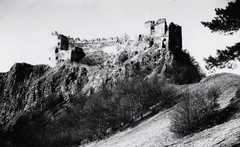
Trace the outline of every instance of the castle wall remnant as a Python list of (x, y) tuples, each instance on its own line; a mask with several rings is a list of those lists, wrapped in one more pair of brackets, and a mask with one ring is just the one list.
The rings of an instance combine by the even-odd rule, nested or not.
[(159, 45), (161, 48), (172, 49), (182, 49), (182, 33), (181, 26), (175, 24), (171, 22), (168, 27), (165, 17), (161, 19), (157, 20), (156, 22), (154, 21), (149, 21), (145, 22), (145, 28), (146, 26), (149, 30), (149, 37), (153, 38), (154, 43)]
[(150, 28), (150, 35), (153, 35), (155, 31), (155, 21), (149, 21), (145, 22), (145, 27)]

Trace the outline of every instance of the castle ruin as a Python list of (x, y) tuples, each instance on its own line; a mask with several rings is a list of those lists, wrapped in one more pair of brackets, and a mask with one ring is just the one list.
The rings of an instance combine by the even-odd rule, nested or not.
[[(63, 61), (68, 60), (76, 62), (79, 62), (85, 55), (84, 51), (90, 48), (95, 49), (99, 48), (103, 46), (111, 46), (121, 42), (118, 37), (113, 38), (113, 37), (106, 39), (108, 38), (100, 38), (88, 40), (84, 39), (82, 40), (79, 38), (74, 39), (69, 36), (67, 37), (63, 35), (56, 32), (55, 32), (51, 34), (55, 36), (58, 38), (58, 42), (57, 46), (50, 52), (52, 53), (49, 58), (50, 64), (50, 65), (54, 66)], [(168, 49), (172, 50), (177, 49), (182, 49), (182, 33), (181, 26), (175, 24), (171, 22), (168, 27), (165, 17), (163, 19), (156, 20), (156, 22), (151, 20), (144, 23), (145, 27), (149, 30), (149, 34), (142, 34), (138, 36), (138, 42), (144, 41), (148, 40), (146, 38), (150, 39), (151, 40), (151, 44), (155, 44), (157, 45), (162, 49)]]

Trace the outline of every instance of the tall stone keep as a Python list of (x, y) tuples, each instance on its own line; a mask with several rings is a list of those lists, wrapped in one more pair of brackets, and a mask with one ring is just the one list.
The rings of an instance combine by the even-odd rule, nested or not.
[(50, 57), (49, 58), (51, 66), (55, 66), (56, 65), (60, 62), (64, 60), (70, 59), (71, 52), (68, 47), (68, 38), (65, 36), (61, 34), (59, 34), (56, 32), (51, 35), (56, 36), (58, 41), (56, 46), (52, 48)]

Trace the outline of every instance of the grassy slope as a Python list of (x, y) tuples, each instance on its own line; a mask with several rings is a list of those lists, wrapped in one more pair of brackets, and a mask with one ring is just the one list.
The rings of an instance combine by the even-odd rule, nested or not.
[(222, 109), (226, 107), (229, 103), (231, 99), (235, 96), (235, 93), (237, 89), (240, 84), (240, 76), (235, 74), (227, 73), (221, 73), (219, 74), (211, 75), (202, 80), (198, 83), (189, 85), (182, 85), (178, 87), (179, 91), (183, 92), (187, 90), (191, 93), (196, 91), (200, 91), (200, 93), (205, 94), (207, 94), (206, 91), (212, 87), (214, 87), (220, 90), (221, 95), (219, 99), (218, 100), (219, 105), (220, 103), (220, 108)]
[[(94, 142), (87, 145), (92, 147), (95, 146), (99, 147), (102, 146), (117, 146), (121, 147), (128, 146), (149, 146), (153, 145), (158, 146), (162, 146), (166, 145), (173, 146), (218, 146), (235, 145), (239, 143), (240, 133), (240, 118), (238, 118), (238, 111), (235, 111), (233, 116), (230, 121), (226, 122), (222, 124), (192, 135), (181, 138), (176, 138), (174, 134), (169, 131), (171, 112), (174, 111), (174, 107), (169, 110), (161, 112), (153, 117), (143, 122), (137, 126), (116, 134), (109, 138), (98, 142)], [(240, 108), (239, 101), (235, 98), (234, 98), (237, 88), (240, 84), (240, 76), (238, 75), (226, 73), (222, 73), (220, 74), (212, 75), (204, 79), (196, 84), (179, 86), (179, 91), (182, 92), (189, 90), (190, 92), (199, 91), (204, 95), (210, 87), (216, 87), (221, 91), (221, 95), (218, 101), (220, 105), (220, 109), (223, 109), (230, 105), (235, 105)]]

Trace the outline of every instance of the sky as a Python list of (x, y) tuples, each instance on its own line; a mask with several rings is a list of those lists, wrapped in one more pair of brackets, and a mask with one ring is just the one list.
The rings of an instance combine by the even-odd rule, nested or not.
[(143, 33), (145, 29), (144, 22), (151, 20), (157, 20), (161, 18), (166, 18), (168, 24), (171, 22), (182, 26), (182, 31), (183, 49), (187, 49), (190, 53), (199, 63), (203, 69), (205, 64), (202, 58), (217, 54), (215, 49), (223, 49), (227, 46), (231, 46), (240, 40), (240, 34), (236, 32), (233, 36), (222, 35), (218, 33), (211, 33), (211, 31), (200, 23), (202, 21), (210, 21), (215, 15), (215, 8), (225, 8), (230, 0), (0, 0), (0, 72), (7, 72), (13, 64), (17, 62), (24, 62), (32, 64), (48, 64), (49, 50), (57, 44), (56, 39), (50, 34), (55, 31), (61, 34), (75, 38), (85, 39), (117, 37), (125, 33), (129, 34), (133, 40), (136, 35)]

